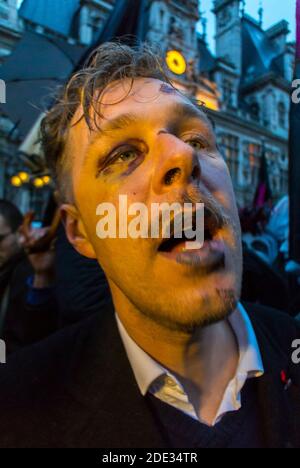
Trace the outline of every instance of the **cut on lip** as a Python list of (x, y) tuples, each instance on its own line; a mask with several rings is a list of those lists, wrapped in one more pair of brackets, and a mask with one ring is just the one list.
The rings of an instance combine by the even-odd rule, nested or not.
[[(204, 240), (207, 241), (213, 240), (213, 239), (217, 232), (223, 225), (221, 217), (213, 212), (205, 206), (204, 211)], [(174, 238), (174, 220), (172, 220), (170, 227), (170, 237), (164, 238), (159, 246), (158, 251), (163, 252), (170, 252), (176, 246), (187, 241), (191, 242), (196, 239), (196, 235), (194, 239), (188, 239), (185, 235), (184, 229), (180, 238)], [(193, 217), (192, 221), (193, 225), (193, 230), (197, 229), (196, 228), (196, 213), (193, 213)]]

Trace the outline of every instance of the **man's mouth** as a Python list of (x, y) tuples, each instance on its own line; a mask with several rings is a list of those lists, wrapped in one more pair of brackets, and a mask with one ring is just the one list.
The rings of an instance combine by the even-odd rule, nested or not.
[[(158, 248), (158, 252), (168, 258), (182, 264), (190, 265), (199, 267), (208, 272), (224, 266), (225, 258), (225, 246), (219, 235), (221, 230), (224, 226), (224, 221), (222, 217), (205, 206), (204, 213), (204, 244), (199, 249), (196, 234), (193, 239), (187, 237), (183, 229), (180, 236), (175, 237), (174, 230), (174, 221), (170, 226), (170, 237), (161, 240)], [(193, 214), (193, 231), (196, 232), (196, 216)], [(187, 241), (189, 246), (187, 249)], [(193, 242), (195, 245), (193, 249)]]
[[(172, 221), (169, 229), (170, 235), (169, 237), (162, 240), (158, 248), (158, 252), (180, 252), (186, 250), (186, 242), (197, 243), (196, 236), (196, 216), (193, 212), (192, 224), (192, 228), (195, 233), (194, 238), (188, 238), (186, 235), (186, 229), (183, 229), (181, 233), (175, 237), (174, 219)], [(204, 213), (204, 242), (211, 242), (216, 236), (218, 231), (222, 228), (223, 224), (221, 217), (217, 215), (207, 208), (205, 206)]]

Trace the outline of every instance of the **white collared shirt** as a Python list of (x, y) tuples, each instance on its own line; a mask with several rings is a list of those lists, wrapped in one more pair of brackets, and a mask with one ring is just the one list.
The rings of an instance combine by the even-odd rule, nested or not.
[[(169, 404), (182, 411), (197, 420), (200, 420), (193, 406), (190, 402), (187, 395), (179, 381), (173, 374), (158, 363), (139, 347), (128, 334), (116, 313), (117, 323), (122, 340), (137, 383), (143, 396), (149, 392), (164, 402)], [(228, 319), (235, 334), (237, 339), (239, 350), (239, 362), (235, 376), (229, 383), (226, 389), (222, 400), (212, 425), (217, 424), (226, 413), (239, 410), (241, 407), (241, 391), (245, 383), (248, 378), (260, 377), (264, 372), (261, 355), (253, 327), (247, 313), (240, 303), (236, 310)]]

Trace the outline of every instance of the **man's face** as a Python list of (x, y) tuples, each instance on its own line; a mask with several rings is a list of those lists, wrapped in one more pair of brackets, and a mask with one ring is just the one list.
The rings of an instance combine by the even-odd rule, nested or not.
[(0, 268), (11, 258), (16, 254), (17, 254), (20, 248), (18, 242), (18, 237), (16, 233), (12, 233), (12, 231), (10, 227), (7, 223), (4, 217), (0, 214)]
[[(130, 81), (115, 82), (101, 94), (101, 112), (103, 116), (98, 122), (101, 131), (90, 131), (83, 119), (70, 130), (69, 147), (72, 154), (72, 182), (75, 203), (96, 257), (107, 275), (114, 296), (118, 295), (118, 305), (121, 297), (152, 319), (171, 328), (186, 329), (222, 319), (231, 311), (239, 297), (242, 267), (240, 232), (237, 210), (230, 177), (226, 164), (218, 151), (212, 126), (203, 112), (170, 87), (158, 80), (140, 78), (135, 80), (131, 91), (127, 97)], [(203, 249), (184, 252), (185, 242), (177, 242), (167, 248), (161, 239), (145, 238), (115, 238), (99, 239), (96, 234), (96, 225), (100, 218), (96, 214), (96, 207), (105, 201), (115, 205), (118, 213), (119, 195), (127, 195), (128, 204), (140, 202), (146, 205), (150, 212), (152, 203), (195, 201), (211, 201), (220, 215), (229, 221), (209, 232)]]

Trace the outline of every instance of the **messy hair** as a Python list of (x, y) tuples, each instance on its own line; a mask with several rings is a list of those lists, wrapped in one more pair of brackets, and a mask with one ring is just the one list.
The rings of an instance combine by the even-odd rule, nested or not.
[[(147, 44), (143, 44), (131, 47), (119, 42), (108, 42), (95, 49), (82, 69), (73, 75), (57, 97), (53, 106), (46, 115), (41, 124), (42, 146), (47, 164), (55, 180), (60, 200), (70, 197), (68, 186), (69, 177), (66, 177), (68, 157), (66, 149), (69, 131), (71, 127), (77, 124), (81, 119), (85, 119), (89, 129), (99, 128), (96, 117), (101, 117), (98, 97), (105, 88), (112, 82), (126, 78), (131, 79), (131, 85), (127, 95), (130, 93), (135, 78), (141, 77), (159, 79), (172, 85), (167, 73), (162, 55)], [(83, 110), (82, 114), (74, 124), (72, 120), (81, 104)]]

